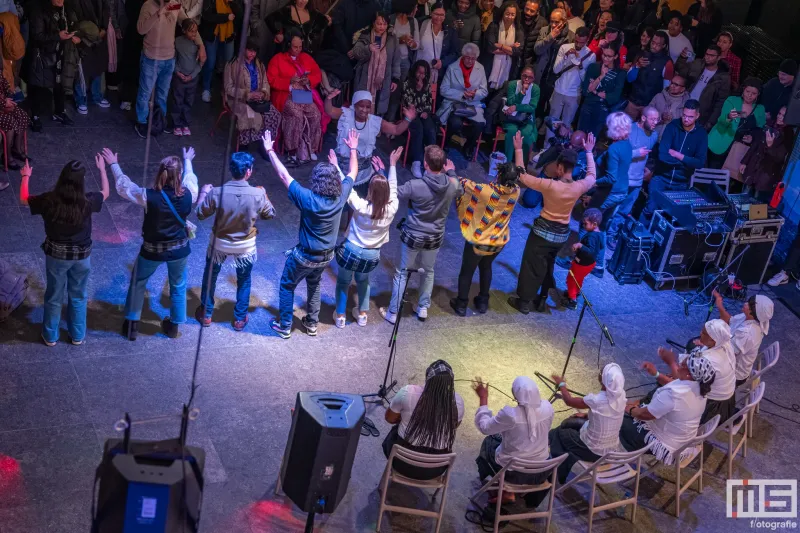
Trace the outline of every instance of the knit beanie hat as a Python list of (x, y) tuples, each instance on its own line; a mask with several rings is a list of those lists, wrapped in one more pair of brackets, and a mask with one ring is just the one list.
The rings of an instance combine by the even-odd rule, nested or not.
[(793, 76), (797, 75), (798, 71), (798, 64), (795, 60), (791, 59), (784, 59), (780, 64), (779, 68), (779, 72), (789, 75)]

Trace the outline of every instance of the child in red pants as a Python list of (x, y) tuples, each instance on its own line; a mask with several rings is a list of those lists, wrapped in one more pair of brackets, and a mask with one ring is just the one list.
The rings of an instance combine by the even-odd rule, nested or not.
[(597, 254), (602, 250), (603, 244), (599, 226), (602, 221), (602, 212), (595, 208), (585, 210), (582, 223), (585, 233), (579, 242), (573, 245), (574, 256), (567, 278), (567, 287), (562, 300), (562, 305), (569, 309), (576, 309), (579, 292), (579, 287), (582, 287), (584, 278), (594, 269)]

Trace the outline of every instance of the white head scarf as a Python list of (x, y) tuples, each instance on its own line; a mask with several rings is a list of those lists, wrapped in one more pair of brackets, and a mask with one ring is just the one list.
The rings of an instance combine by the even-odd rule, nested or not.
[(705, 328), (710, 337), (714, 340), (716, 347), (721, 347), (731, 342), (731, 331), (729, 325), (721, 319), (713, 319), (705, 323)]
[(353, 105), (355, 105), (362, 100), (368, 100), (372, 103), (372, 94), (368, 91), (356, 91), (353, 95)]
[(625, 379), (621, 367), (615, 363), (609, 363), (604, 368), (602, 374), (602, 382), (606, 390), (606, 396), (609, 400), (609, 404), (614, 411), (620, 413), (624, 411), (626, 404)]
[(755, 297), (756, 303), (754, 312), (755, 311), (760, 327), (764, 335), (767, 335), (769, 330), (769, 320), (773, 317), (774, 305), (771, 299), (763, 295), (756, 295)]
[(518, 403), (525, 413), (528, 424), (529, 432), (529, 438), (534, 442), (537, 438), (537, 419), (535, 411), (541, 404), (540, 392), (535, 382), (531, 379), (525, 376), (519, 376), (514, 381), (512, 385), (512, 392)]

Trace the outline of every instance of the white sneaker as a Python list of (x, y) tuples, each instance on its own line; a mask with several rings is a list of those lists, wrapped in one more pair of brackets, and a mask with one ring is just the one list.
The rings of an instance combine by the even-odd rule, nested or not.
[(800, 291), (800, 280), (795, 283), (795, 285), (796, 289)]
[(312, 152), (310, 155), (310, 159), (313, 161), (317, 161), (318, 160), (318, 156), (314, 153)]
[(102, 108), (109, 108), (111, 105), (109, 101), (107, 99), (103, 98), (101, 101), (97, 102), (97, 105)]
[(107, 90), (113, 91), (117, 91), (118, 90), (118, 86), (114, 85), (108, 85), (106, 86)]
[(420, 321), (425, 321), (427, 318), (428, 312), (427, 308), (423, 308), (418, 306), (414, 306), (414, 311), (417, 315), (417, 316)]
[(85, 105), (81, 105), (77, 106), (77, 112), (82, 115), (87, 115), (88, 113), (88, 107)]
[(379, 312), (384, 319), (388, 322), (392, 324), (395, 324), (397, 317), (398, 316), (394, 313), (389, 312), (387, 308), (381, 307), (380, 306), (379, 311)]
[(365, 327), (367, 324), (367, 314), (361, 315), (358, 307), (354, 307), (352, 310), (352, 315), (359, 327)]
[(788, 283), (789, 279), (789, 275), (785, 271), (781, 270), (771, 278), (767, 282), (768, 285), (774, 287)]
[(421, 162), (419, 161), (414, 161), (412, 164), (411, 170), (412, 174), (415, 178), (422, 178)]
[(335, 312), (334, 311), (333, 316), (334, 322), (336, 327), (341, 329), (345, 328), (346, 324), (346, 316), (340, 316)]
[(205, 89), (202, 93), (201, 97), (202, 101), (207, 103), (211, 102), (211, 95), (210, 91), (206, 90)]
[(120, 107), (121, 110), (126, 111), (130, 111), (131, 109), (131, 102), (121, 102)]

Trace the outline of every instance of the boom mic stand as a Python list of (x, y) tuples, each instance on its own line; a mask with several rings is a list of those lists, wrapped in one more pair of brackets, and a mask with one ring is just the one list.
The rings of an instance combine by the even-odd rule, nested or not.
[[(587, 307), (600, 328), (602, 333), (600, 344), (604, 336), (612, 347), (616, 345), (607, 326), (601, 322), (590, 301), (582, 289), (582, 284), (578, 283), (573, 273), (570, 270), (568, 273), (573, 279), (578, 287), (579, 292), (583, 299), (583, 304), (579, 315), (579, 319), (572, 337), (570, 346), (564, 366), (560, 375), (564, 376), (571, 358), (583, 318), (584, 318)], [(549, 400), (552, 404), (555, 400), (556, 392), (554, 391)], [(598, 368), (600, 355), (598, 350)]]

